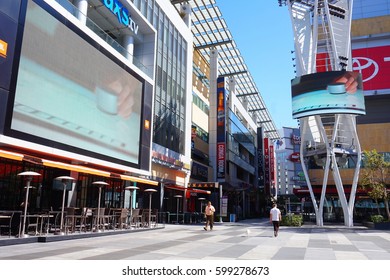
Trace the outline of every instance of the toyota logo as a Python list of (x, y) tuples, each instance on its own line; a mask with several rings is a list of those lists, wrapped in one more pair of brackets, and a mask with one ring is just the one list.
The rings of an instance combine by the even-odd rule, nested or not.
[(372, 79), (377, 75), (379, 71), (379, 67), (377, 63), (373, 60), (369, 58), (363, 57), (354, 57), (353, 60), (353, 70), (360, 72), (364, 78), (363, 81), (364, 82), (368, 81)]

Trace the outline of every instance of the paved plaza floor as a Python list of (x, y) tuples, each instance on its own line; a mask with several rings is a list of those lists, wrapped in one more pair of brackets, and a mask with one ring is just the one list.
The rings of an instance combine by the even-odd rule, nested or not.
[(212, 231), (204, 231), (202, 224), (194, 225), (182, 225), (168, 224), (164, 227), (155, 230), (131, 232), (120, 234), (43, 243), (39, 242), (6, 246), (0, 246), (0, 260), (204, 260), (209, 259), (216, 260), (220, 259), (233, 260), (390, 260), (390, 231), (375, 230), (360, 226), (349, 228), (339, 225), (327, 225), (323, 227), (318, 227), (314, 225), (305, 225), (301, 227), (281, 227), (279, 237), (273, 237), (273, 230), (267, 219), (261, 220), (250, 220), (234, 223), (216, 223)]

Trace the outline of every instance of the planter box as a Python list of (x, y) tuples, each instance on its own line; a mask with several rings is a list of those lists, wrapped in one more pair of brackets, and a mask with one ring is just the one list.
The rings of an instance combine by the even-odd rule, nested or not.
[(375, 229), (386, 230), (390, 230), (390, 222), (383, 222), (381, 223), (374, 223), (374, 227)]

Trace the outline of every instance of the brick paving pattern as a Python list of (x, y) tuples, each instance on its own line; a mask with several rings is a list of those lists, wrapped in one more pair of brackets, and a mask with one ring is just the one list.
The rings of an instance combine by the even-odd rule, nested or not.
[(220, 259), (231, 260), (390, 260), (390, 231), (375, 230), (360, 226), (349, 228), (339, 225), (319, 227), (312, 225), (305, 225), (301, 227), (281, 227), (279, 237), (273, 237), (273, 228), (267, 220), (251, 220), (235, 223), (216, 223), (213, 231), (204, 231), (202, 224), (194, 225), (180, 225), (168, 224), (163, 228), (146, 231), (137, 231), (121, 234), (42, 243), (37, 242), (0, 247), (0, 260), (216, 260)]

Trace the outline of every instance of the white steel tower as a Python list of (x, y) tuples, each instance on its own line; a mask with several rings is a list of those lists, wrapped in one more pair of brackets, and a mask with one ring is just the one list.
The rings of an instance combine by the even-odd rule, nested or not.
[[(318, 226), (323, 226), (323, 209), (329, 177), (333, 176), (334, 184), (336, 188), (343, 211), (345, 225), (349, 227), (353, 226), (353, 211), (361, 160), (361, 150), (356, 129), (356, 116), (365, 114), (364, 99), (360, 74), (352, 72), (351, 41), (350, 37), (352, 8), (353, 0), (278, 0), (280, 6), (287, 5), (290, 13), (294, 35), (297, 76), (292, 82), (292, 93), (293, 117), (299, 119), (301, 136), (300, 158), (316, 216), (316, 222)], [(322, 185), (321, 194), (316, 197), (309, 176), (311, 165), (322, 169)], [(352, 183), (348, 187), (346, 192), (340, 173), (340, 169), (347, 166), (354, 168)]]

